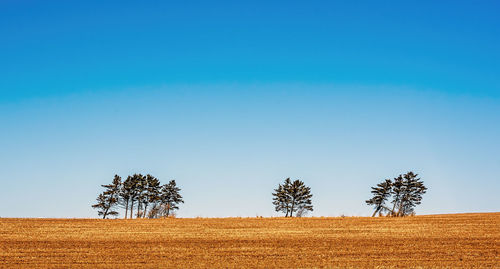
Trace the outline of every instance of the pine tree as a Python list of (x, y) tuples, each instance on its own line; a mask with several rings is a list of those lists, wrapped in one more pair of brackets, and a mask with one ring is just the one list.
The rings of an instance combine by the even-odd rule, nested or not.
[(160, 181), (156, 178), (154, 177), (149, 174), (147, 174), (145, 178), (146, 187), (144, 192), (142, 196), (141, 197), (142, 203), (144, 206), (144, 211), (142, 215), (142, 217), (146, 217), (147, 213), (148, 205), (153, 204), (160, 200), (160, 188), (161, 190)]
[(403, 176), (399, 175), (398, 177), (394, 178), (392, 185), (391, 196), (392, 194), (392, 202), (393, 206), (390, 212), (391, 217), (392, 216), (397, 216), (399, 215), (396, 210), (396, 208), (399, 208), (401, 204), (401, 199), (403, 195), (405, 187), (403, 180)]
[(279, 184), (277, 189), (274, 189), (273, 198), (273, 203), (275, 206), (275, 211), (285, 213), (285, 217), (288, 217), (290, 209), (289, 205), (290, 205), (289, 195), (288, 195), (287, 191), (290, 187), (291, 183), (290, 178), (287, 178), (283, 184)]
[(119, 195), (122, 183), (121, 178), (116, 174), (112, 183), (107, 185), (100, 185), (105, 188), (105, 191), (98, 196), (96, 200), (97, 200), (97, 204), (91, 206), (98, 209), (98, 215), (103, 217), (103, 219), (110, 215), (118, 215), (118, 212), (113, 210), (118, 202)]
[(136, 217), (140, 219), (143, 213), (142, 211), (143, 209), (143, 203), (147, 196), (146, 192), (147, 188), (147, 184), (146, 177), (141, 174), (135, 174), (133, 175), (135, 186), (135, 191), (137, 203), (137, 208)]
[(171, 180), (168, 184), (163, 185), (162, 189), (161, 190), (161, 215), (165, 216), (167, 217), (171, 215), (172, 211), (179, 209), (178, 205), (184, 202), (181, 195), (180, 196), (180, 191), (181, 189), (177, 187), (175, 180)]
[(290, 212), (290, 216), (293, 216), (293, 213), (299, 210), (304, 211), (313, 211), (312, 203), (311, 201), (312, 195), (310, 192), (310, 187), (305, 186), (304, 182), (299, 180), (295, 180), (292, 184), (289, 193), (292, 201), (291, 206)]
[(134, 191), (134, 185), (133, 180), (131, 176), (128, 176), (126, 180), (123, 182), (122, 187), (119, 192), (120, 200), (119, 202), (122, 207), (125, 208), (125, 214), (124, 218), (127, 219), (128, 215), (129, 206), (131, 202), (131, 198)]
[(373, 217), (379, 212), (380, 212), (385, 209), (387, 210), (385, 203), (390, 195), (391, 194), (392, 186), (392, 182), (390, 179), (386, 179), (384, 182), (377, 184), (377, 186), (376, 187), (372, 187), (372, 191), (370, 192), (374, 195), (371, 199), (366, 201), (367, 204), (375, 206), (375, 210), (372, 216)]
[[(375, 213), (371, 216), (375, 216), (377, 212), (388, 211), (390, 216), (397, 217), (402, 217), (414, 214), (414, 208), (422, 202), (422, 195), (426, 193), (427, 189), (417, 174), (410, 171), (404, 175), (400, 175), (392, 180), (388, 179), (374, 187), (372, 187), (372, 194), (374, 195), (371, 199), (366, 201), (367, 205), (375, 205)], [(388, 208), (385, 204), (386, 200), (392, 196), (392, 208)]]
[(399, 209), (398, 212), (398, 216), (407, 216), (413, 214), (415, 206), (421, 204), (422, 195), (426, 193), (427, 188), (424, 185), (420, 178), (418, 178), (418, 174), (416, 174), (411, 171), (403, 175), (403, 186), (404, 186)]
[(124, 192), (126, 192), (128, 197), (129, 197), (130, 214), (130, 218), (133, 218), (133, 214), (134, 206), (135, 202), (137, 202), (137, 216), (139, 216), (140, 206), (140, 199), (139, 199), (142, 194), (143, 188), (143, 179), (145, 177), (141, 174), (135, 174), (131, 176), (128, 176), (125, 182), (124, 187)]
[(285, 217), (293, 217), (293, 214), (298, 211), (302, 215), (308, 211), (313, 211), (312, 200), (311, 202), (312, 195), (310, 191), (310, 187), (305, 186), (304, 182), (297, 180), (291, 182), (290, 178), (287, 178), (283, 184), (279, 184), (277, 189), (274, 190), (273, 196), (273, 203), (277, 212), (281, 212), (285, 213)]

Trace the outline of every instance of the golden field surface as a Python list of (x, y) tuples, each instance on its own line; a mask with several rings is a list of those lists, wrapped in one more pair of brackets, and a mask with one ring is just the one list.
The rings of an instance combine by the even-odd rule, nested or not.
[(434, 215), (399, 218), (340, 217), (336, 218), (218, 218), (113, 220), (83, 219), (0, 219), (0, 267), (126, 267), (225, 268), (231, 267), (246, 268), (257, 268), (284, 267), (288, 268), (335, 267), (484, 267), (500, 268), (500, 213)]

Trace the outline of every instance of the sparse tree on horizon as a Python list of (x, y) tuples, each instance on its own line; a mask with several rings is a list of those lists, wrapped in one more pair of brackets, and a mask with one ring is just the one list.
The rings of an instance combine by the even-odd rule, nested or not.
[(391, 217), (392, 216), (396, 216), (400, 215), (396, 213), (396, 209), (398, 205), (401, 201), (401, 197), (403, 193), (403, 177), (404, 176), (400, 175), (398, 177), (394, 178), (394, 180), (392, 184), (391, 194), (393, 199), (392, 200), (393, 207), (392, 208), (390, 212)]
[(168, 217), (170, 216), (172, 211), (177, 210), (180, 203), (184, 203), (182, 196), (180, 194), (180, 190), (181, 190), (177, 185), (175, 180), (171, 180), (168, 184), (163, 185), (161, 192), (161, 202), (162, 208), (161, 206), (160, 211), (163, 211), (161, 215), (164, 216)]
[(378, 213), (385, 209), (387, 209), (385, 205), (385, 203), (390, 195), (391, 195), (392, 186), (392, 182), (390, 179), (386, 179), (384, 182), (377, 184), (377, 186), (376, 187), (372, 187), (372, 191), (373, 197), (365, 202), (369, 205), (373, 205), (375, 206), (375, 210), (372, 216), (373, 217)]
[(279, 184), (277, 189), (274, 189), (273, 198), (273, 203), (275, 206), (275, 211), (285, 213), (285, 217), (288, 217), (290, 208), (289, 206), (290, 202), (289, 198), (290, 198), (287, 192), (287, 189), (289, 189), (291, 184), (290, 178), (286, 178), (283, 184)]
[(420, 178), (418, 178), (418, 174), (411, 172), (406, 173), (408, 174), (403, 175), (403, 191), (400, 203), (399, 205), (398, 216), (405, 216), (409, 215), (414, 214), (414, 210), (415, 206), (421, 204), (422, 195), (426, 193), (427, 189)]
[(137, 206), (138, 212), (140, 209), (140, 204), (139, 200), (142, 193), (142, 178), (145, 177), (141, 174), (133, 174), (132, 176), (128, 176), (126, 180), (123, 183), (122, 189), (120, 191), (121, 202), (122, 206), (126, 209), (126, 215), (129, 214), (129, 218), (133, 218), (134, 214), (133, 215), (134, 207), (136, 201), (139, 205)]
[(294, 212), (300, 212), (295, 216), (302, 216), (308, 211), (313, 211), (312, 200), (311, 202), (312, 195), (310, 192), (310, 187), (307, 187), (303, 182), (299, 180), (291, 181), (290, 178), (286, 178), (283, 184), (279, 184), (277, 189), (274, 190), (273, 194), (273, 203), (277, 212), (281, 212), (285, 213), (285, 217), (293, 217)]
[(145, 179), (146, 185), (145, 191), (142, 197), (142, 203), (144, 206), (144, 211), (142, 215), (143, 218), (147, 217), (148, 207), (148, 205), (153, 204), (160, 200), (161, 199), (160, 192), (161, 188), (160, 181), (156, 178), (152, 176), (149, 174), (147, 174)]
[(124, 218), (127, 220), (129, 207), (131, 200), (133, 189), (134, 188), (133, 181), (131, 176), (128, 176), (126, 180), (123, 182), (122, 187), (119, 194), (120, 198), (119, 203), (124, 209), (125, 207), (125, 214)]
[(146, 177), (141, 174), (134, 174), (134, 178), (136, 194), (137, 205), (136, 218), (141, 218), (143, 214), (142, 210), (143, 208), (143, 202), (148, 199), (147, 198), (147, 192), (146, 194), (147, 188), (147, 184)]
[[(414, 214), (414, 210), (415, 206), (420, 204), (422, 199), (422, 195), (425, 194), (427, 189), (418, 175), (410, 171), (393, 179), (393, 181), (387, 179), (383, 182), (372, 188), (373, 197), (365, 203), (375, 206), (375, 213), (371, 216), (375, 216), (378, 211), (379, 215), (383, 211), (387, 211), (389, 216), (398, 217), (402, 217)], [(390, 208), (385, 205), (385, 202), (392, 196), (392, 207)]]
[(118, 215), (118, 212), (113, 209), (117, 205), (119, 196), (120, 190), (122, 186), (121, 177), (115, 175), (112, 183), (107, 185), (100, 185), (106, 189), (98, 196), (96, 204), (92, 205), (92, 208), (98, 208), (98, 216), (103, 216), (103, 219), (110, 215)]

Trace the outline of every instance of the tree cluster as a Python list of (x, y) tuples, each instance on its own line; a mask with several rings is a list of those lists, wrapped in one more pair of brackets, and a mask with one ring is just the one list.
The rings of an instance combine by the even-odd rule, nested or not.
[(135, 174), (122, 181), (121, 176), (115, 175), (112, 183), (108, 185), (101, 185), (105, 190), (97, 198), (97, 203), (91, 207), (98, 209), (98, 215), (104, 219), (109, 216), (115, 216), (119, 214), (115, 209), (119, 206), (125, 209), (125, 213), (124, 218), (133, 218), (135, 208), (135, 218), (158, 218), (171, 216), (173, 212), (179, 208), (178, 205), (184, 202), (180, 193), (180, 189), (176, 184), (175, 180), (171, 180), (168, 184), (161, 185), (159, 179), (149, 175)]
[(309, 211), (313, 211), (312, 200), (311, 202), (312, 195), (310, 191), (310, 187), (307, 187), (303, 182), (299, 180), (291, 181), (290, 178), (286, 178), (283, 184), (279, 184), (277, 190), (276, 188), (272, 194), (273, 196), (273, 203), (277, 212), (281, 212), (285, 213), (285, 217), (293, 217), (294, 212), (297, 215), (295, 216), (300, 217), (304, 215)]
[[(415, 214), (414, 208), (421, 203), (422, 195), (426, 193), (427, 189), (418, 175), (412, 172), (409, 172), (403, 175), (400, 175), (392, 180), (387, 179), (373, 187), (371, 193), (374, 194), (372, 198), (366, 201), (367, 204), (375, 207), (375, 210), (372, 216), (376, 216), (376, 214), (383, 215), (385, 212), (387, 216), (402, 217)], [(386, 202), (391, 198), (391, 205), (386, 205)]]
[[(179, 204), (184, 202), (174, 179), (162, 186), (158, 179), (150, 175), (135, 174), (126, 178), (123, 182), (120, 176), (116, 175), (111, 184), (101, 186), (106, 189), (97, 197), (97, 203), (91, 206), (98, 209), (98, 215), (104, 218), (118, 215), (117, 206), (125, 209), (124, 218), (158, 218), (171, 216), (175, 210), (179, 209)], [(372, 217), (385, 215), (395, 217), (402, 217), (415, 214), (415, 207), (421, 203), (422, 197), (426, 192), (427, 188), (417, 174), (410, 171), (393, 179), (387, 179), (371, 188), (372, 198), (366, 201), (367, 205), (374, 206), (375, 210)], [(272, 193), (275, 211), (284, 213), (285, 217), (301, 217), (313, 210), (311, 189), (300, 180), (293, 180), (286, 178)]]

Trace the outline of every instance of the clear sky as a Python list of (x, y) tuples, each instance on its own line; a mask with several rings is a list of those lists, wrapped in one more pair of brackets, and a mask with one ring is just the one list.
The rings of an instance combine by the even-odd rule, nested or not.
[(96, 212), (90, 207), (101, 190), (99, 185), (111, 182), (114, 174), (151, 173), (164, 182), (176, 178), (186, 202), (178, 212), (180, 217), (274, 216), (271, 192), (284, 178), (301, 179), (313, 189), (314, 216), (370, 215), (373, 209), (363, 204), (370, 196), (370, 187), (383, 180), (411, 170), (419, 173), (429, 189), (417, 210), (418, 214), (500, 211), (500, 21), (498, 1), (338, 1), (226, 1), (50, 1), (0, 0), (0, 147), (0, 217), (96, 217)]

